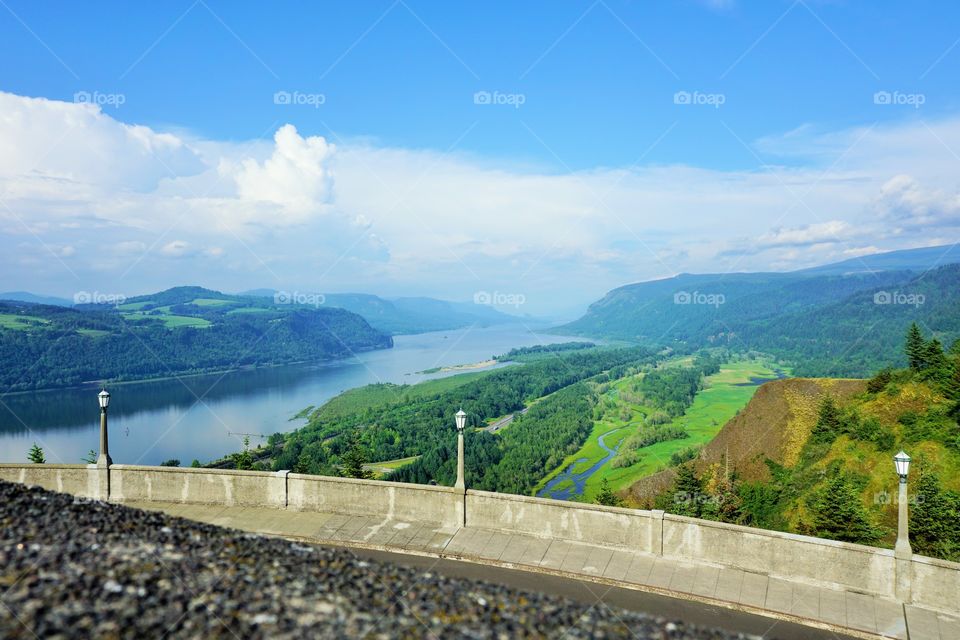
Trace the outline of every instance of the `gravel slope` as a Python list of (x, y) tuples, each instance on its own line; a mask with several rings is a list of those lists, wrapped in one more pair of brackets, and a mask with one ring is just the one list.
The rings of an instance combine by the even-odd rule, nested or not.
[(671, 638), (724, 639), (744, 636), (694, 628), (599, 605), (591, 608), (564, 599), (466, 580), (453, 579), (390, 564), (359, 560), (348, 551), (311, 547), (105, 503), (96, 502), (0, 481), (0, 637), (21, 638), (182, 638), (359, 638), (515, 638), (519, 637), (592, 638)]

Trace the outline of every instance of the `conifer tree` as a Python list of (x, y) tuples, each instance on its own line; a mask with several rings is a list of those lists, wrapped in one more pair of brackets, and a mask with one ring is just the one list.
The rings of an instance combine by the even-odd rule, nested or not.
[(611, 488), (607, 478), (603, 478), (600, 490), (594, 499), (595, 503), (600, 505), (620, 507), (624, 506), (624, 502)]
[(44, 454), (43, 449), (34, 443), (30, 450), (28, 454), (28, 458), (31, 463), (37, 464), (41, 464), (46, 463)]
[(348, 448), (343, 455), (341, 460), (343, 465), (342, 470), (346, 477), (362, 479), (368, 479), (372, 477), (372, 473), (364, 466), (367, 462), (367, 458), (366, 453), (362, 446), (357, 432), (353, 432), (350, 437)]
[(880, 536), (878, 531), (871, 524), (856, 487), (852, 479), (838, 469), (831, 476), (824, 487), (815, 494), (809, 507), (813, 515), (813, 529), (818, 536), (842, 541), (866, 544), (876, 542)]
[(930, 556), (940, 556), (944, 545), (947, 541), (950, 527), (948, 522), (947, 505), (940, 484), (939, 478), (934, 472), (926, 470), (921, 472), (910, 508), (910, 525), (909, 530), (912, 549), (917, 553)]
[(693, 517), (701, 517), (704, 494), (702, 482), (697, 476), (693, 464), (689, 463), (677, 467), (677, 475), (672, 492), (668, 492), (668, 502), (662, 505), (663, 509), (675, 514)]
[(819, 407), (817, 421), (813, 428), (811, 435), (811, 439), (816, 443), (832, 442), (840, 432), (841, 426), (841, 412), (832, 395), (827, 394), (822, 400)]
[(910, 370), (919, 371), (924, 368), (926, 352), (926, 342), (917, 323), (913, 321), (908, 331), (906, 339), (905, 350), (908, 359)]

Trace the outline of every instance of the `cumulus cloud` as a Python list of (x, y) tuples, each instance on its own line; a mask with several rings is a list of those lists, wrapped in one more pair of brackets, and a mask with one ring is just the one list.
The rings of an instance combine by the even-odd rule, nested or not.
[[(725, 171), (682, 165), (600, 169), (569, 173), (499, 166), (465, 154), (383, 147), (347, 139), (336, 147), (320, 136), (285, 124), (268, 140), (242, 143), (192, 138), (120, 122), (93, 106), (0, 94), (0, 272), (23, 288), (62, 294), (64, 277), (81, 279), (67, 290), (96, 285), (132, 294), (188, 282), (237, 291), (262, 286), (294, 290), (362, 290), (386, 294), (420, 294), (468, 300), (477, 289), (524, 293), (530, 311), (587, 302), (616, 285), (689, 271), (792, 269), (882, 250), (936, 243), (955, 237), (959, 208), (953, 158), (945, 158), (944, 144), (960, 148), (960, 120), (825, 132), (808, 126), (756, 143), (774, 169)], [(789, 166), (776, 166), (776, 156), (790, 156)]]

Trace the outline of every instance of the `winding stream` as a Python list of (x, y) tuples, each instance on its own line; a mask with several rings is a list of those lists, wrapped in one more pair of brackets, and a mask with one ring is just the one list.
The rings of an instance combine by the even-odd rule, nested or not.
[[(579, 464), (588, 461), (588, 458), (581, 458), (571, 463), (559, 475), (555, 477), (538, 493), (538, 497), (546, 497), (561, 500), (568, 500), (576, 496), (582, 495), (585, 489), (586, 481), (604, 465), (615, 456), (622, 442), (613, 448), (606, 445), (605, 437), (624, 428), (619, 427), (600, 435), (597, 439), (599, 446), (606, 451), (607, 455), (587, 469), (579, 473), (574, 473), (574, 468)], [(558, 489), (557, 486), (571, 480), (573, 485)]]

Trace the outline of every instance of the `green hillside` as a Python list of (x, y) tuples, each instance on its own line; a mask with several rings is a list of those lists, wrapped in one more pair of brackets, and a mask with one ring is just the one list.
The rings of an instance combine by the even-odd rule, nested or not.
[(887, 261), (898, 270), (844, 273), (829, 269), (784, 273), (742, 273), (703, 275), (682, 274), (673, 278), (619, 287), (594, 304), (581, 319), (556, 329), (560, 333), (626, 340), (641, 343), (697, 348), (721, 345), (743, 351), (753, 349), (779, 356), (793, 367), (797, 375), (864, 376), (888, 363), (905, 364), (896, 346), (903, 327), (913, 320), (929, 328), (945, 343), (960, 337), (960, 264), (949, 264), (929, 271), (898, 268), (912, 265), (906, 257)]
[[(787, 399), (791, 409), (778, 426), (787, 428), (777, 461), (766, 456), (766, 470), (762, 477), (747, 469), (762, 450), (740, 460), (717, 459), (712, 463), (687, 463), (678, 469), (671, 488), (659, 495), (653, 504), (672, 512), (854, 542), (892, 546), (896, 538), (897, 512), (896, 499), (897, 483), (892, 458), (901, 448), (914, 458), (910, 478), (911, 537), (915, 552), (960, 561), (960, 344), (945, 353), (937, 340), (922, 338), (916, 329), (906, 351), (910, 368), (881, 371), (865, 385), (865, 390), (842, 398), (829, 392), (833, 380), (820, 380), (824, 391), (818, 404), (812, 406)], [(738, 419), (742, 428), (761, 429), (763, 420), (752, 420), (752, 414), (764, 415), (765, 408), (752, 402)]]
[(122, 381), (304, 361), (319, 361), (348, 356), (355, 352), (392, 346), (392, 338), (373, 329), (362, 317), (341, 309), (282, 304), (263, 299), (228, 295), (197, 287), (180, 287), (150, 295), (133, 298), (120, 305), (88, 304), (65, 307), (18, 302), (0, 302), (0, 384), (9, 391), (62, 387), (90, 381)]

